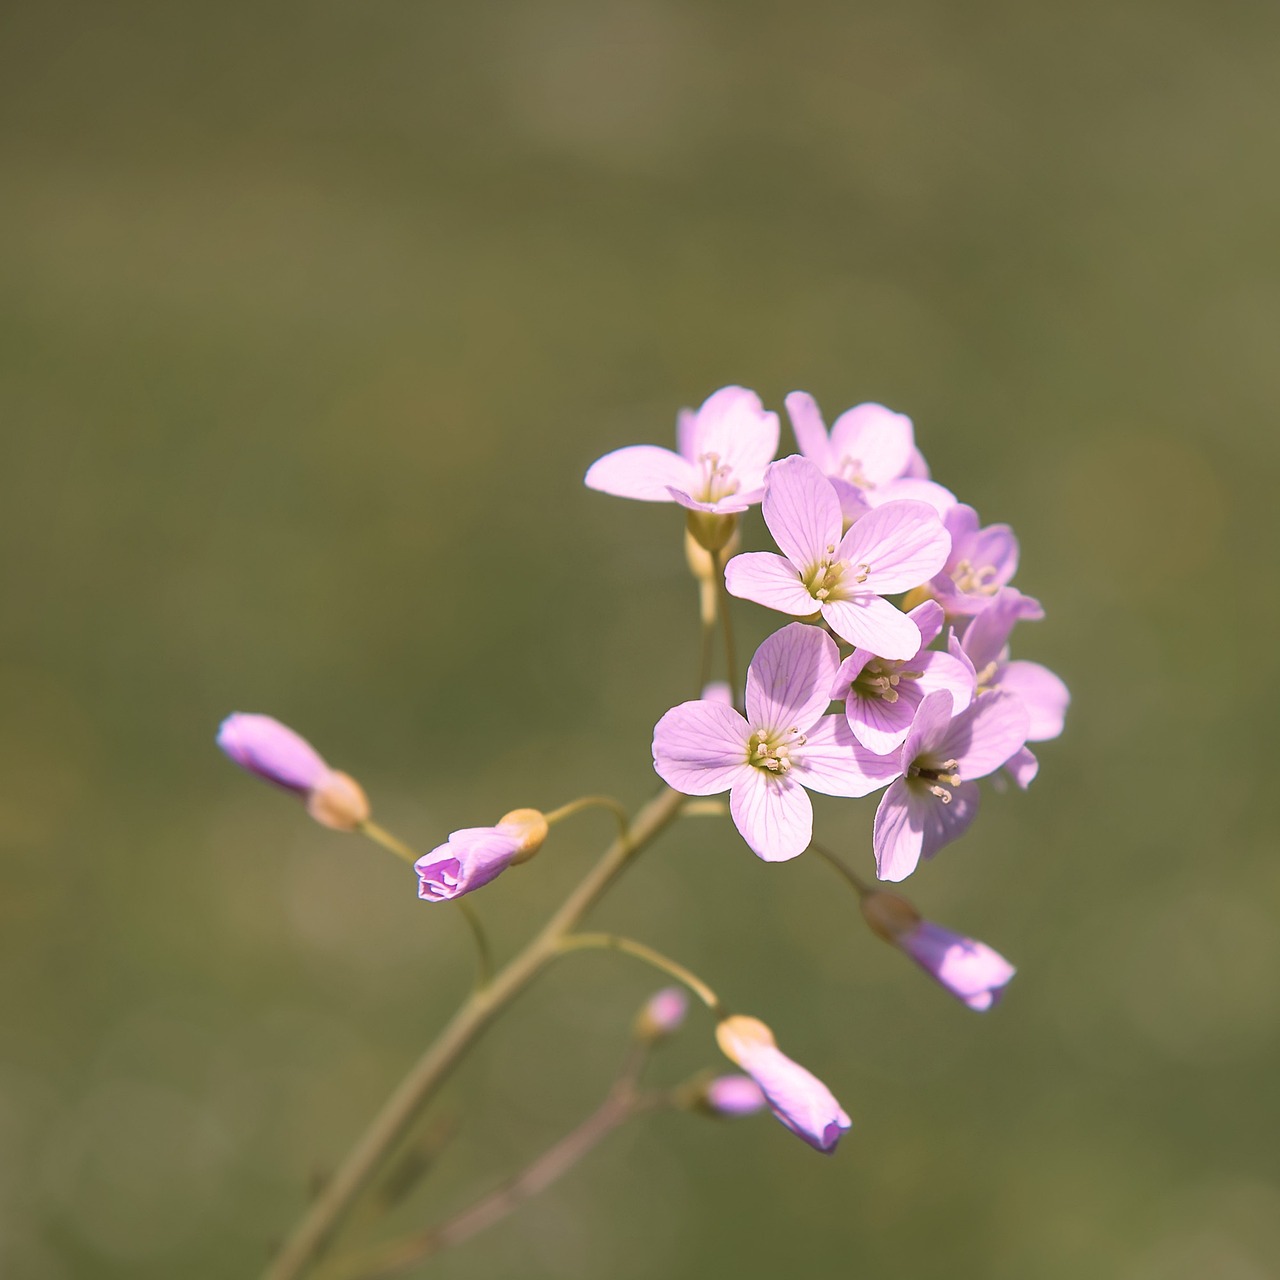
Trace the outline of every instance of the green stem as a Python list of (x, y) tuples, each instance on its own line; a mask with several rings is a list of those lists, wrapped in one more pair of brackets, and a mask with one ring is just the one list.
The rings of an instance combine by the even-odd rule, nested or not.
[(575, 927), (629, 863), (630, 859), (657, 836), (678, 815), (684, 796), (666, 788), (639, 812), (627, 838), (617, 838), (538, 934), (481, 989), (473, 991), (406, 1076), (314, 1200), (264, 1274), (264, 1280), (299, 1280), (321, 1255), (358, 1198), (452, 1070), (498, 1015), (558, 954), (559, 941)]
[(719, 597), (719, 611), (725, 645), (726, 663), (726, 676), (736, 707), (739, 697), (737, 674), (737, 664), (733, 631), (730, 610), (730, 599), (727, 589), (724, 572), (728, 557), (723, 549), (715, 555), (717, 592)]
[(624, 936), (602, 933), (568, 934), (559, 941), (558, 948), (560, 953), (586, 949), (605, 949), (619, 951), (639, 959), (688, 986), (717, 1017), (724, 1017), (724, 1009), (716, 993), (692, 971), (644, 944)]
[(623, 806), (616, 800), (611, 797), (600, 795), (592, 795), (579, 798), (543, 815), (548, 825), (552, 826), (564, 819), (591, 807), (607, 808), (614, 816), (618, 825), (620, 838), (626, 840), (629, 830), (629, 816)]
[(838, 857), (814, 841), (809, 845), (809, 849), (816, 854), (830, 866), (850, 884), (861, 899), (877, 891), (874, 887), (856, 874)]

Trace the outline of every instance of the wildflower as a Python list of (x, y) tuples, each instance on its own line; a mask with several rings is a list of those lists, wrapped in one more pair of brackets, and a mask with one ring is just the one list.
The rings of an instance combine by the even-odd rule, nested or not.
[(946, 990), (975, 1011), (986, 1011), (998, 1001), (1004, 987), (1016, 973), (1015, 968), (990, 947), (922, 918), (907, 900), (896, 895), (878, 891), (866, 895), (861, 904), (865, 920), (877, 935), (900, 949)]
[(862, 756), (859, 763), (867, 774), (883, 768), (897, 776), (880, 801), (874, 821), (873, 844), (880, 880), (899, 881), (912, 873), (921, 857), (929, 858), (964, 833), (976, 815), (979, 799), (976, 780), (993, 772), (1018, 751), (1026, 741), (1027, 713), (1019, 699), (1003, 693), (981, 696), (953, 719), (951, 694), (946, 689), (929, 693), (921, 702), (908, 735), (897, 755), (878, 760)]
[(830, 1091), (822, 1082), (779, 1050), (772, 1032), (763, 1022), (751, 1017), (736, 1015), (724, 1019), (717, 1028), (716, 1039), (723, 1053), (754, 1080), (774, 1114), (783, 1124), (816, 1149), (825, 1152), (833, 1151), (841, 1136), (851, 1125), (851, 1121)]
[(929, 692), (945, 688), (951, 692), (956, 713), (970, 704), (974, 690), (974, 675), (969, 664), (950, 653), (927, 649), (941, 630), (944, 618), (942, 607), (932, 600), (923, 602), (907, 615), (920, 631), (919, 651), (909, 658), (897, 661), (877, 657), (866, 648), (857, 648), (840, 666), (833, 685), (832, 698), (844, 701), (845, 712), (851, 731), (860, 743), (874, 753), (884, 756), (903, 744), (921, 699)]
[(419, 858), (413, 865), (420, 881), (418, 895), (422, 899), (435, 902), (454, 899), (484, 886), (512, 865), (525, 861), (538, 851), (547, 833), (547, 822), (538, 810), (518, 809), (506, 814), (496, 826), (461, 829), (450, 834), (446, 842)]
[(792, 392), (784, 400), (801, 454), (816, 464), (835, 484), (848, 525), (866, 510), (890, 500), (909, 499), (928, 502), (940, 515), (957, 501), (952, 493), (929, 479), (928, 467), (914, 442), (912, 419), (874, 403), (864, 403), (846, 411), (834, 420), (829, 435), (814, 397), (802, 392)]
[(758, 396), (747, 389), (731, 385), (714, 392), (696, 412), (682, 410), (677, 421), (678, 452), (650, 445), (630, 446), (611, 452), (595, 462), (584, 477), (587, 486), (612, 495), (647, 501), (674, 502), (692, 510), (715, 514), (737, 513), (746, 510), (763, 496), (764, 472), (777, 450), (780, 430), (777, 414), (765, 411)]
[(294, 731), (272, 717), (260, 714), (234, 713), (224, 719), (217, 734), (216, 743), (236, 764), (269, 782), (302, 797), (311, 816), (322, 824), (337, 830), (352, 831), (369, 818), (369, 805), (363, 789), (348, 775), (332, 769), (308, 742)]
[(943, 606), (948, 617), (971, 616), (982, 612), (1000, 589), (1013, 577), (1018, 565), (1019, 545), (1010, 527), (1004, 523), (979, 528), (979, 517), (972, 507), (958, 503), (942, 516), (951, 538), (951, 549), (944, 565), (928, 584), (928, 590)]
[(747, 1075), (727, 1074), (708, 1081), (703, 1087), (697, 1101), (702, 1108), (721, 1116), (734, 1117), (752, 1114), (767, 1105), (766, 1099), (759, 1085)]
[(910, 589), (931, 579), (946, 562), (950, 540), (935, 511), (924, 502), (892, 501), (866, 514), (844, 534), (839, 497), (831, 483), (809, 459), (791, 456), (769, 466), (763, 516), (783, 554), (748, 553), (735, 556), (725, 568), (728, 592), (793, 616), (807, 617), (819, 612), (834, 632), (848, 642), (887, 659), (908, 659), (920, 649), (920, 628), (881, 596)]
[(839, 660), (836, 644), (822, 630), (794, 622), (764, 640), (751, 661), (746, 684), (746, 718), (719, 698), (685, 702), (668, 711), (654, 728), (653, 755), (655, 770), (674, 789), (688, 795), (705, 796), (730, 791), (730, 815), (746, 842), (763, 860), (780, 861), (797, 856), (808, 846), (812, 832), (812, 806), (805, 788), (836, 796), (862, 796), (882, 784), (865, 776), (852, 750), (856, 743), (842, 715), (824, 715)]

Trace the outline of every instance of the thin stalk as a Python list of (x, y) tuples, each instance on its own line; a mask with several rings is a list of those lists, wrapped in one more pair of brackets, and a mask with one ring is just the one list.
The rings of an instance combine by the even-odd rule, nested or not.
[(719, 1017), (724, 1016), (724, 1009), (718, 996), (710, 987), (689, 969), (645, 944), (623, 936), (604, 933), (568, 934), (559, 941), (558, 950), (562, 953), (586, 949), (605, 949), (619, 951), (637, 958), (688, 986), (709, 1009)]
[(865, 881), (854, 872), (838, 857), (820, 845), (815, 842), (810, 844), (809, 849), (816, 854), (830, 866), (850, 884), (861, 899), (875, 892), (875, 887)]
[(715, 555), (717, 592), (719, 599), (719, 611), (725, 646), (727, 679), (735, 705), (738, 705), (737, 663), (730, 609), (730, 599), (727, 589), (724, 572), (728, 557), (725, 551), (721, 551)]
[(559, 940), (572, 930), (624, 869), (630, 860), (677, 816), (684, 797), (668, 787), (641, 809), (626, 838), (617, 838), (541, 930), (484, 988), (472, 992), (403, 1080), (312, 1203), (264, 1274), (264, 1280), (299, 1280), (318, 1259), (357, 1200), (456, 1065), (498, 1015), (557, 956)]
[(613, 814), (618, 825), (620, 838), (626, 840), (629, 830), (629, 816), (623, 806), (614, 798), (601, 795), (590, 795), (579, 798), (543, 815), (549, 826), (553, 826), (560, 821), (590, 807), (605, 808)]

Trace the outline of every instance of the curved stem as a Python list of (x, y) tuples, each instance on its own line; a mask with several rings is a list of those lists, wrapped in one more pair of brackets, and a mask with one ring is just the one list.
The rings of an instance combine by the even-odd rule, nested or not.
[[(479, 915), (471, 905), (463, 899), (454, 899), (456, 904), (469, 926), (477, 950), (477, 987), (482, 988), (492, 980), (493, 972), (492, 951)], [(358, 825), (357, 830), (371, 840), (412, 865), (421, 856), (406, 843), (369, 818)]]
[(861, 899), (876, 891), (874, 887), (855, 873), (838, 857), (817, 843), (813, 841), (809, 846), (810, 850), (816, 854), (830, 866), (850, 884)]
[(618, 825), (620, 838), (626, 840), (629, 830), (629, 816), (623, 806), (614, 798), (601, 795), (589, 795), (570, 802), (543, 815), (548, 825), (552, 826), (564, 819), (591, 807), (607, 808), (614, 816)]
[(568, 934), (560, 940), (557, 950), (561, 954), (584, 949), (604, 949), (620, 951), (639, 959), (688, 986), (709, 1009), (719, 1017), (725, 1014), (719, 998), (711, 988), (689, 969), (645, 944), (623, 936), (604, 933)]
[(505, 1006), (527, 987), (557, 954), (559, 940), (572, 930), (624, 869), (630, 860), (678, 815), (684, 796), (667, 787), (640, 811), (627, 836), (616, 839), (542, 929), (485, 987), (471, 994), (408, 1073), (307, 1210), (264, 1275), (264, 1280), (298, 1280), (322, 1253), (356, 1201), (455, 1066)]

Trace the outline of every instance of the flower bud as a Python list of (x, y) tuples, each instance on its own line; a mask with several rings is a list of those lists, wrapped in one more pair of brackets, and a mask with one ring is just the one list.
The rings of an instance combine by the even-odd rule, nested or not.
[(871, 930), (883, 940), (896, 945), (900, 937), (918, 926), (921, 921), (920, 915), (909, 901), (899, 895), (877, 890), (863, 896), (860, 903), (863, 916)]
[(703, 1087), (695, 1102), (699, 1108), (720, 1116), (734, 1117), (752, 1114), (767, 1105), (766, 1099), (759, 1085), (747, 1075), (727, 1074), (710, 1080)]
[(517, 865), (531, 858), (538, 852), (547, 836), (549, 828), (546, 818), (540, 810), (529, 808), (520, 808), (508, 812), (499, 820), (498, 827), (518, 838), (518, 851), (512, 862)]
[(852, 1122), (825, 1084), (781, 1052), (770, 1029), (758, 1019), (735, 1014), (722, 1020), (716, 1031), (717, 1042), (722, 1051), (758, 1085), (775, 1117), (818, 1151), (831, 1152)]
[(216, 743), (235, 763), (267, 781), (302, 797), (310, 815), (317, 821), (335, 830), (352, 831), (369, 816), (369, 803), (361, 786), (347, 775), (332, 769), (308, 742), (291, 729), (268, 715), (234, 713), (221, 722)]
[(648, 1000), (638, 1014), (633, 1027), (633, 1034), (637, 1040), (650, 1044), (655, 1044), (675, 1033), (683, 1023), (688, 1007), (688, 997), (682, 988), (673, 986), (661, 990)]

